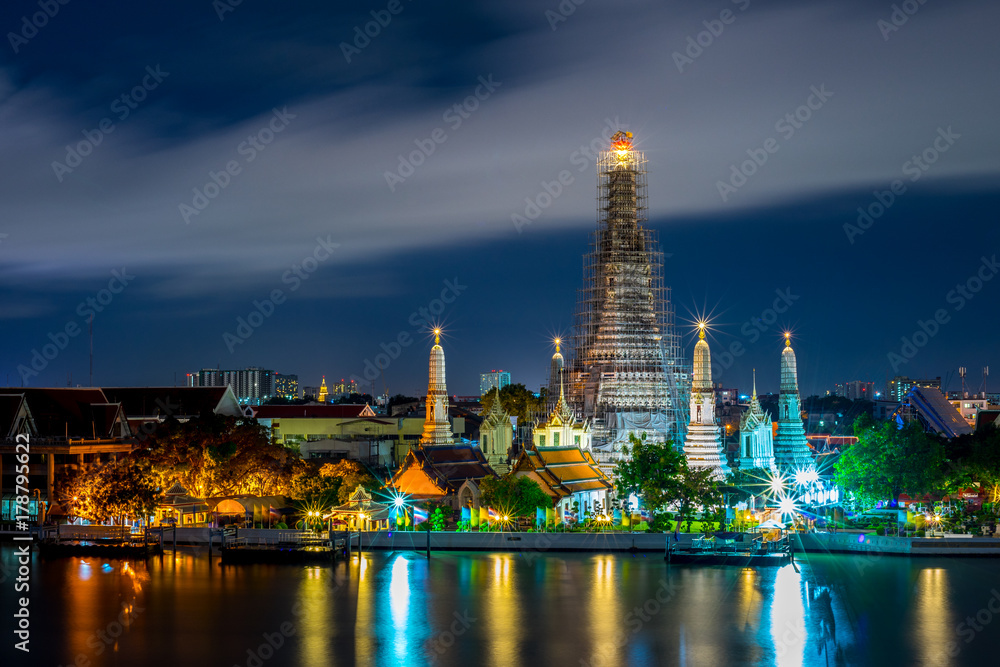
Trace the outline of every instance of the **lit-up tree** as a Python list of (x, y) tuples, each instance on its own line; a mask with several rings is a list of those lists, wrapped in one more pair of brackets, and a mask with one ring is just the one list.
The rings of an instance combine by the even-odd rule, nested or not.
[(117, 461), (91, 466), (75, 478), (63, 494), (71, 499), (67, 502), (71, 514), (95, 522), (103, 522), (110, 519), (122, 525), (130, 518), (144, 521), (154, 513), (160, 494), (155, 478), (140, 463), (128, 458)]
[(892, 421), (876, 423), (869, 418), (861, 418), (855, 424), (855, 435), (859, 438), (858, 442), (843, 450), (835, 466), (836, 484), (853, 493), (864, 504), (873, 505), (880, 500), (897, 500), (901, 493), (921, 494), (937, 490), (944, 482), (944, 450), (940, 442), (928, 435), (917, 422), (910, 422), (901, 429)]
[(617, 463), (614, 470), (615, 484), (620, 498), (626, 498), (633, 494), (639, 497), (647, 508), (657, 512), (663, 511), (677, 498), (678, 475), (686, 464), (685, 456), (674, 449), (672, 442), (659, 443), (647, 441), (644, 434), (641, 439), (630, 433), (630, 446), (623, 449), (626, 459)]
[(534, 480), (524, 476), (517, 477), (508, 475), (497, 479), (486, 478), (480, 483), (481, 497), (481, 504), (493, 508), (502, 514), (512, 517), (534, 516), (536, 508), (553, 508), (553, 501)]

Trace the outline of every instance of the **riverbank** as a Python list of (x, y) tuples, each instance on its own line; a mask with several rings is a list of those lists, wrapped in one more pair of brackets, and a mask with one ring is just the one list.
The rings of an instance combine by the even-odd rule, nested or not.
[[(538, 552), (625, 552), (664, 553), (671, 542), (677, 548), (687, 548), (702, 534), (682, 533), (678, 535), (659, 533), (597, 532), (593, 533), (465, 532), (442, 532), (432, 531), (429, 538), (431, 551)], [(857, 532), (832, 533), (792, 533), (792, 544), (796, 552), (815, 553), (875, 554), (914, 556), (1000, 557), (1000, 538), (931, 538), (885, 537)], [(406, 551), (425, 551), (428, 546), (428, 533), (423, 531), (381, 531), (354, 533), (351, 550)], [(177, 528), (176, 545), (208, 546), (211, 540), (214, 547), (221, 547), (221, 535), (217, 529), (201, 528)], [(237, 534), (251, 543), (277, 541), (284, 535), (291, 536), (298, 531), (255, 529), (240, 529)], [(175, 543), (171, 529), (164, 531), (163, 546), (168, 549)], [(11, 540), (16, 532), (0, 534), (0, 540)]]

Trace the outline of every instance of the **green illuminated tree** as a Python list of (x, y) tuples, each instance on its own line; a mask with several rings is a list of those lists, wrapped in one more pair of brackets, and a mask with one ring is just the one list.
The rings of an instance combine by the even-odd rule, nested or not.
[(855, 424), (855, 434), (860, 440), (842, 451), (835, 465), (835, 483), (853, 493), (864, 504), (873, 505), (880, 500), (898, 500), (899, 495), (905, 492), (911, 495), (921, 494), (937, 490), (945, 481), (944, 468), (945, 462), (944, 449), (940, 442), (926, 433), (916, 421), (910, 422), (900, 429), (891, 421), (877, 423), (863, 416)]
[(646, 441), (645, 433), (641, 439), (630, 433), (630, 446), (623, 449), (626, 459), (616, 464), (614, 471), (615, 483), (620, 498), (624, 499), (634, 494), (640, 498), (645, 506), (653, 511), (662, 512), (681, 495), (679, 489), (681, 482), (678, 476), (686, 465), (686, 460), (683, 454), (674, 449), (672, 442), (660, 443)]
[(497, 479), (487, 478), (480, 483), (481, 497), (481, 504), (516, 517), (533, 516), (536, 508), (553, 508), (552, 500), (535, 481), (525, 476), (506, 476)]

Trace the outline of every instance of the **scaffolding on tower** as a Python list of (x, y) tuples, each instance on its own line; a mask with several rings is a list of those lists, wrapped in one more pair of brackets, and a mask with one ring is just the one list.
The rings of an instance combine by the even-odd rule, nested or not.
[(675, 447), (682, 447), (687, 418), (685, 406), (690, 380), (675, 327), (670, 291), (663, 283), (663, 258), (655, 231), (647, 229), (647, 182), (644, 153), (633, 149), (631, 133), (619, 132), (613, 136), (610, 150), (600, 152), (597, 164), (598, 192), (597, 228), (592, 235), (589, 252), (584, 256), (584, 286), (579, 292), (568, 384), (569, 400), (580, 416), (592, 419), (594, 431), (594, 450), (605, 467), (618, 460), (630, 433), (658, 441), (673, 440)]

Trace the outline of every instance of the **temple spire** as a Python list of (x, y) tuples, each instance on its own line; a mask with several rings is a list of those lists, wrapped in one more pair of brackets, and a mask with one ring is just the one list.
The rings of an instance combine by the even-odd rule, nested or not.
[(754, 367), (753, 372), (753, 384), (752, 399), (755, 400), (757, 399), (756, 384), (756, 370)]
[(440, 342), (440, 329), (434, 329), (435, 343), (430, 352), (429, 365), (429, 378), (426, 402), (426, 416), (420, 445), (450, 445), (454, 443), (454, 437), (451, 430), (448, 412), (448, 396), (446, 384), (445, 357)]

